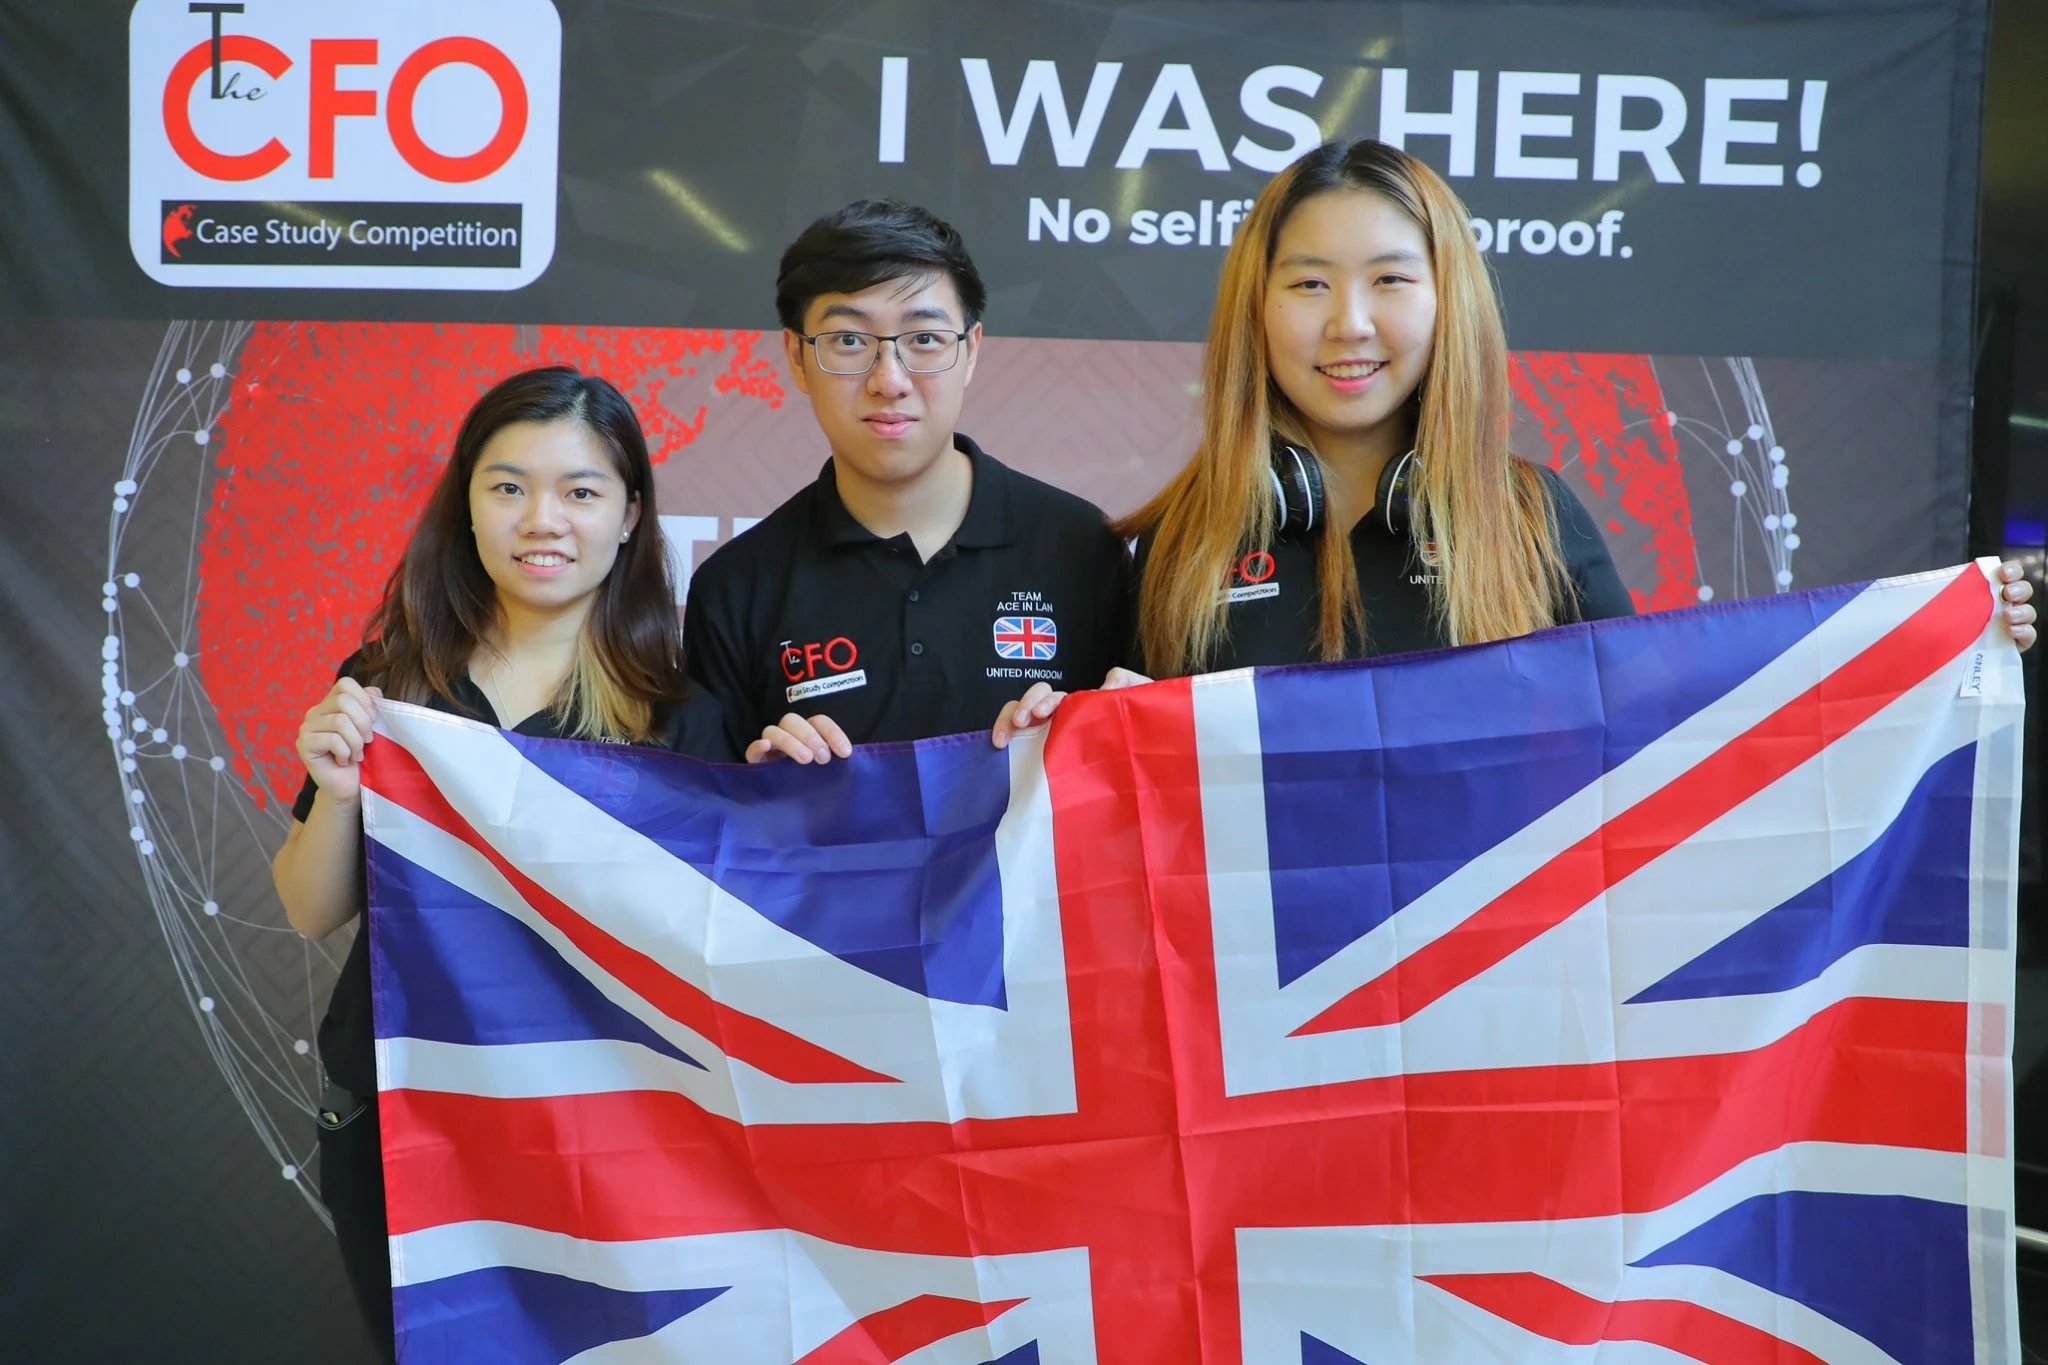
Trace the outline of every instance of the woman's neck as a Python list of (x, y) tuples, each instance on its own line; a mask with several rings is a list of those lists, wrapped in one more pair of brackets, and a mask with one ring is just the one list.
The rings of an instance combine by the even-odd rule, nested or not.
[(573, 654), (591, 613), (592, 601), (587, 598), (566, 608), (540, 609), (501, 597), (498, 604), (498, 627), (489, 642), (493, 648), (509, 657), (567, 655)]
[(1338, 432), (1310, 426), (1310, 437), (1326, 471), (1326, 495), (1330, 524), (1348, 529), (1374, 509), (1378, 479), (1387, 464), (1413, 447), (1413, 419), (1405, 412), (1368, 430), (1356, 432)]
[(542, 611), (500, 598), (498, 628), (478, 646), (469, 670), (492, 702), (502, 724), (513, 725), (552, 702), (570, 671), (591, 610), (587, 601), (568, 611)]

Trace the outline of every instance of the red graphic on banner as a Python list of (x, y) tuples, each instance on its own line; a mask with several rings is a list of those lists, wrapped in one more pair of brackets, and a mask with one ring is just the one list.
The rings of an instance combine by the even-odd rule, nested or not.
[(217, 483), (200, 550), (197, 622), (205, 682), (234, 755), (235, 770), (255, 801), (289, 801), (305, 775), (290, 746), (304, 712), (355, 645), (470, 405), (494, 382), (514, 371), (556, 362), (606, 376), (634, 403), (658, 463), (698, 439), (706, 424), (706, 404), (678, 413), (665, 403), (702, 370), (715, 373), (714, 391), (779, 408), (783, 395), (773, 366), (755, 356), (760, 333), (720, 329), (516, 328), (511, 325), (319, 323), (257, 323), (238, 359), (234, 397), (216, 428)]
[(1510, 357), (1510, 377), (1516, 402), (1537, 424), (1547, 445), (1547, 462), (1572, 480), (1621, 561), (1634, 552), (1648, 557), (1654, 572), (1654, 588), (1631, 590), (1639, 612), (1693, 606), (1699, 596), (1689, 503), (1670, 415), (1648, 356), (1587, 353), (1516, 352)]
[(190, 238), (194, 235), (191, 221), (196, 211), (195, 204), (181, 204), (167, 215), (162, 226), (162, 240), (164, 248), (174, 257), (182, 257), (177, 243)]

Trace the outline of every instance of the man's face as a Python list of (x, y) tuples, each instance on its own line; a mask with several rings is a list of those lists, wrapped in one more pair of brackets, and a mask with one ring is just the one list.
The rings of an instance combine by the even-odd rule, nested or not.
[[(807, 396), (836, 459), (861, 478), (881, 485), (915, 483), (951, 448), (954, 429), (978, 355), (981, 332), (979, 324), (968, 330), (956, 287), (949, 275), (940, 272), (886, 281), (854, 294), (824, 294), (811, 301), (804, 316), (805, 333), (819, 339), (815, 346), (794, 332), (783, 331), (788, 360), (797, 385)], [(824, 366), (857, 369), (862, 346), (874, 353), (874, 365), (863, 374), (830, 373)], [(846, 331), (903, 338), (878, 346), (833, 335)], [(935, 373), (918, 373), (907, 367), (939, 364), (948, 353), (955, 357), (950, 367)], [(947, 339), (953, 333), (965, 333), (965, 339), (948, 350)]]

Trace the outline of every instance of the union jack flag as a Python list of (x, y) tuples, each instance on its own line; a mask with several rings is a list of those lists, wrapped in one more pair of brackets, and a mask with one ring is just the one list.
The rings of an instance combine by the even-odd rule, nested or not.
[(1055, 657), (1057, 646), (1057, 626), (1053, 618), (1042, 616), (1006, 616), (995, 619), (992, 632), (995, 650), (999, 657), (1046, 661)]
[(373, 971), (395, 1304), (402, 1359), (958, 1365), (1690, 1360), (1954, 1365), (2017, 1359), (2008, 1116), (2020, 680), (1981, 566), (1875, 584), (1562, 629), (1507, 643), (1364, 664), (1247, 671), (1070, 698), (1049, 733), (994, 752), (980, 736), (871, 748), (825, 768), (716, 768), (662, 753), (525, 737), (387, 703), (365, 767)]

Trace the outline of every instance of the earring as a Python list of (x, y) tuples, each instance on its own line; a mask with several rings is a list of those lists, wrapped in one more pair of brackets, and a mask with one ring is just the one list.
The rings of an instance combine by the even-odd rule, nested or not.
[(630, 537), (630, 530), (621, 532), (620, 543), (625, 543), (629, 541)]

